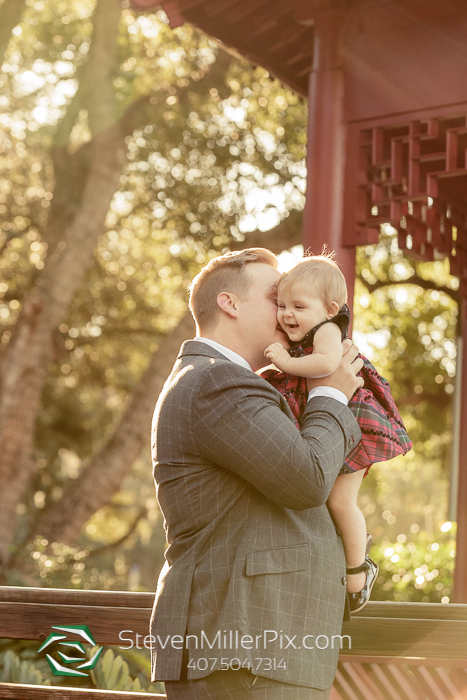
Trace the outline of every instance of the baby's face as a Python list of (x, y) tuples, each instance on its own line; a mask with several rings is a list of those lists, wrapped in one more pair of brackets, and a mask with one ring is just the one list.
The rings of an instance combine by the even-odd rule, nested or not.
[(284, 330), (292, 342), (300, 341), (311, 329), (331, 316), (328, 312), (322, 300), (309, 285), (301, 284), (295, 284), (282, 290), (280, 284), (278, 292), (278, 309), (277, 316), (279, 324)]

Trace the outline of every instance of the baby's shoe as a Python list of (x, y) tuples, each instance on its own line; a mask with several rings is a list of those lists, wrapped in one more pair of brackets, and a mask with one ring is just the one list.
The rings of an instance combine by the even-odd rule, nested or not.
[(357, 567), (350, 567), (345, 570), (349, 574), (357, 574), (366, 571), (366, 579), (364, 587), (360, 591), (349, 593), (348, 592), (350, 612), (356, 612), (362, 609), (369, 600), (372, 588), (376, 580), (379, 570), (378, 565), (369, 557), (369, 553), (372, 543), (372, 536), (367, 534), (366, 548), (365, 555), (365, 560), (363, 564)]
[(367, 555), (366, 555), (364, 563), (357, 567), (347, 568), (346, 570), (348, 574), (357, 574), (366, 571), (366, 579), (364, 587), (359, 591), (348, 594), (350, 610), (353, 613), (362, 609), (368, 601), (370, 597), (371, 591), (378, 575), (379, 569), (378, 565)]

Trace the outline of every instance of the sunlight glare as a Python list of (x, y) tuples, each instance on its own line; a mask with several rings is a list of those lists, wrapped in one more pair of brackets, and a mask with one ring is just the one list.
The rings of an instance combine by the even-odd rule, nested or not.
[(284, 251), (277, 256), (279, 263), (279, 272), (284, 273), (290, 271), (303, 257), (304, 249), (302, 245), (298, 245), (293, 247), (289, 250)]

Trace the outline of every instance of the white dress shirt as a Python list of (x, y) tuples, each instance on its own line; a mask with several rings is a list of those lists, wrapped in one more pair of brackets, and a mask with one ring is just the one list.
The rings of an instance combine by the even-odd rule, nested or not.
[(208, 345), (222, 354), (230, 360), (235, 363), (251, 371), (253, 371), (251, 367), (247, 361), (241, 356), (237, 353), (213, 340), (202, 337), (197, 336), (193, 340), (202, 342)]
[[(205, 343), (222, 354), (233, 362), (251, 371), (253, 371), (248, 362), (241, 356), (237, 353), (213, 340), (198, 336), (196, 336), (193, 340)], [(308, 396), (308, 400), (315, 397), (326, 397), (335, 399), (345, 405), (348, 405), (348, 400), (345, 394), (336, 388), (327, 386), (319, 386), (310, 390)]]

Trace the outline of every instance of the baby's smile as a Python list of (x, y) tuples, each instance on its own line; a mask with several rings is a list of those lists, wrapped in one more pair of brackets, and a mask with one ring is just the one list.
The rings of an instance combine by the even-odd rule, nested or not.
[(284, 322), (286, 329), (287, 333), (292, 333), (299, 327), (298, 324), (288, 323), (289, 322)]

